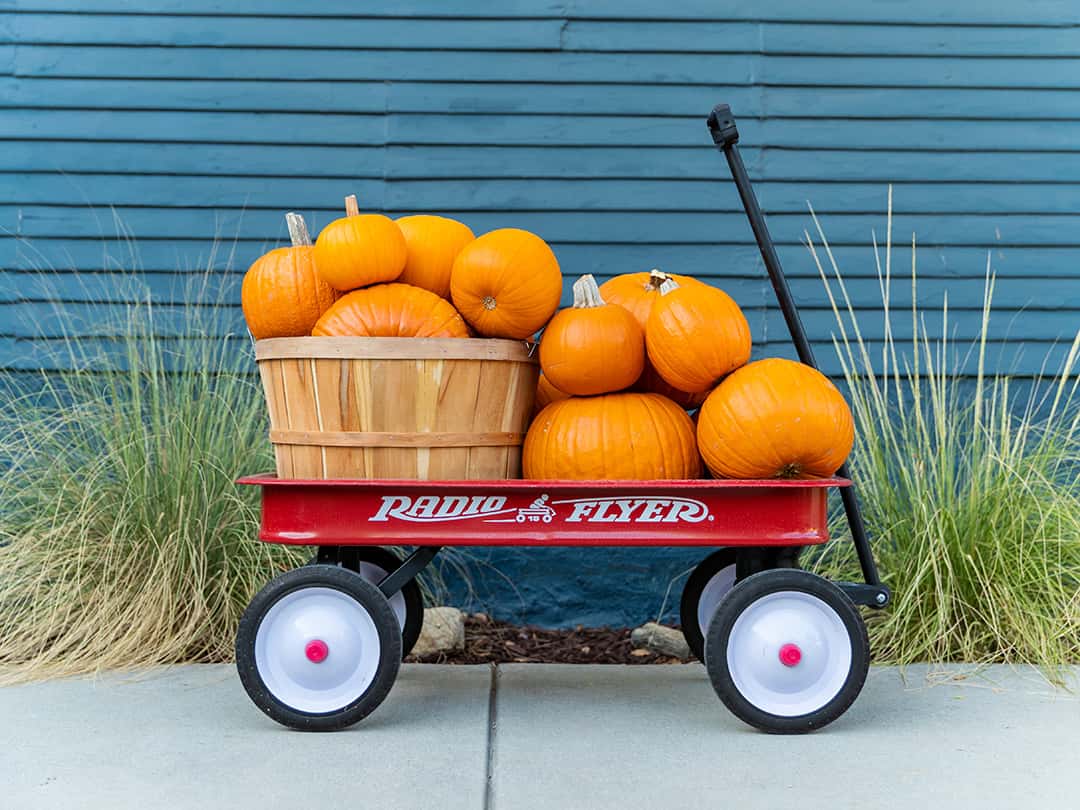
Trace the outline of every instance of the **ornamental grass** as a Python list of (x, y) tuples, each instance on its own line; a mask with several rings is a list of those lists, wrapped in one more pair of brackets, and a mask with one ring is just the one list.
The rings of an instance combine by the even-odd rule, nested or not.
[[(935, 314), (915, 306), (903, 313), (892, 309), (892, 189), (883, 257), (875, 241), (877, 272), (883, 296), (885, 348), (873, 350), (861, 330), (841, 272), (815, 215), (816, 235), (806, 234), (806, 242), (821, 275), (837, 321), (835, 341), (857, 427), (851, 466), (881, 572), (894, 594), (890, 608), (867, 614), (874, 660), (884, 663), (937, 662), (1028, 663), (1050, 668), (1080, 661), (1080, 406), (1077, 396), (1080, 334), (1073, 340), (1062, 365), (1031, 381), (987, 371), (995, 278), (988, 257), (980, 331), (974, 345), (959, 345), (950, 335), (948, 299)], [(803, 558), (830, 579), (860, 578), (842, 515), (837, 515), (837, 541)], [(913, 339), (900, 344), (893, 326), (898, 318), (910, 318)], [(917, 300), (916, 244), (913, 237), (909, 283), (913, 302)], [(932, 338), (926, 323), (938, 318), (942, 338)]]

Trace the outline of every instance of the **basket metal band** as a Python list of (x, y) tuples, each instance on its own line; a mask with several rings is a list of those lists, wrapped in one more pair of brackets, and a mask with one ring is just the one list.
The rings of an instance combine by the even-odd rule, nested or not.
[(396, 432), (358, 432), (324, 431), (270, 430), (270, 440), (274, 444), (333, 447), (395, 447), (410, 448), (500, 446), (520, 446), (524, 439), (524, 434), (516, 432), (458, 433), (421, 432), (408, 433)]

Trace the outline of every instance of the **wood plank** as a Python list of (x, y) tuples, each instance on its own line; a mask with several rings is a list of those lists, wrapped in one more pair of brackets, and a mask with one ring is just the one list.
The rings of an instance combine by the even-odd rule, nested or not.
[[(750, 0), (733, 0), (720, 6), (710, 0), (685, 0), (678, 4), (661, 5), (645, 0), (505, 0), (495, 10), (501, 18), (533, 17), (580, 18), (627, 20), (755, 20), (920, 23), (986, 23), (1031, 26), (1067, 24), (1075, 21), (1074, 8), (1067, 0), (1030, 0), (1021, 6), (1004, 4), (963, 5), (942, 5), (932, 0), (911, 0), (899, 7), (893, 3), (834, 0), (810, 8), (797, 0), (776, 0), (766, 6)], [(492, 4), (474, 0), (455, 3), (450, 11), (441, 0), (400, 0), (389, 6), (358, 6), (348, 0), (325, 0), (315, 7), (286, 7), (276, 0), (88, 0), (80, 5), (81, 13), (194, 14), (214, 15), (362, 17), (397, 16), (488, 18), (493, 16)], [(56, 8), (49, 0), (17, 0), (18, 9), (48, 11)], [(3, 0), (13, 5), (16, 0)]]
[(461, 433), (429, 431), (421, 432), (395, 432), (308, 430), (272, 430), (270, 436), (271, 442), (299, 446), (368, 447), (423, 448), (500, 447), (519, 444), (524, 440), (524, 432), (493, 432)]
[(484, 360), (530, 362), (538, 362), (526, 341), (485, 338), (481, 339), (459, 338), (417, 338), (305, 337), (301, 338), (276, 338), (257, 341), (255, 345), (256, 359), (263, 360), (282, 358), (305, 358), (387, 360)]
[(469, 50), (550, 50), (559, 48), (561, 23), (557, 20), (509, 20), (382, 18), (337, 19), (331, 23), (316, 17), (282, 17), (159, 15), (96, 15), (90, 24), (83, 15), (34, 12), (15, 15), (3, 40), (28, 45), (45, 44), (151, 46), (188, 47), (193, 46), (283, 48), (309, 47), (320, 50), (337, 49), (382, 49), (423, 50), (450, 47)]
[[(551, 243), (669, 245), (753, 244), (745, 216), (735, 213), (615, 212), (448, 212), (480, 234), (500, 227), (517, 227), (532, 231)], [(10, 211), (11, 231), (29, 240), (82, 237), (97, 241), (116, 234), (115, 216), (128, 232), (141, 240), (149, 238), (176, 239), (178, 234), (198, 242), (203, 250), (216, 238), (227, 244), (237, 238), (271, 246), (280, 240), (280, 211), (220, 211), (201, 209), (116, 208), (114, 212), (98, 211), (100, 218), (73, 216), (71, 209), (49, 206), (0, 206), (0, 223)], [(917, 234), (921, 244), (937, 246), (1005, 247), (1014, 246), (1080, 246), (1080, 214), (1031, 215), (967, 214), (948, 216), (902, 213), (894, 218), (894, 234)], [(844, 214), (825, 216), (822, 223), (833, 245), (870, 245), (873, 232), (884, 233), (883, 213)], [(778, 213), (767, 216), (774, 239), (781, 245), (802, 245), (803, 231), (813, 226), (807, 214)], [(313, 233), (337, 215), (336, 209), (302, 211)]]
[(497, 114), (542, 113), (704, 117), (714, 101), (724, 100), (742, 117), (823, 117), (890, 118), (898, 117), (999, 118), (1003, 109), (1012, 109), (1012, 118), (1055, 119), (1080, 117), (1080, 101), (1073, 91), (1049, 89), (1033, 90), (1007, 88), (811, 87), (752, 86), (717, 83), (693, 86), (636, 84), (531, 84), (496, 82), (449, 83), (416, 81), (372, 82), (341, 80), (304, 82), (303, 93), (297, 93), (290, 83), (277, 80), (237, 80), (229, 81), (101, 78), (0, 77), (0, 96), (8, 106), (32, 108), (219, 110), (223, 111), (373, 113), (447, 113), (460, 112)]
[[(185, 207), (195, 200), (206, 207), (313, 210), (355, 192), (359, 198), (395, 215), (410, 213), (550, 211), (659, 211), (737, 213), (743, 212), (733, 185), (709, 180), (544, 179), (525, 182), (516, 179), (474, 180), (466, 184), (456, 180), (405, 180), (389, 182), (343, 179), (145, 175), (30, 173), (0, 173), (0, 182), (8, 182), (16, 192), (11, 202), (33, 205), (65, 204), (74, 197), (90, 205)], [(905, 183), (894, 188), (894, 209), (897, 213), (1068, 214), (1080, 210), (1080, 183), (943, 183)], [(878, 182), (790, 182), (765, 180), (754, 184), (760, 203), (768, 213), (798, 214), (808, 211), (808, 201), (821, 214), (864, 213), (880, 210), (886, 205), (887, 189)]]
[(427, 51), (419, 59), (415, 51), (320, 51), (316, 49), (277, 50), (253, 48), (229, 49), (229, 60), (219, 59), (220, 50), (209, 47), (158, 47), (19, 45), (14, 73), (18, 76), (171, 78), (175, 79), (257, 79), (399, 81), (427, 81), (432, 76), (452, 76), (459, 82), (486, 82), (497, 76), (504, 81), (554, 84), (602, 82), (634, 84), (712, 85), (718, 75), (733, 85), (756, 83), (808, 86), (850, 86), (855, 78), (859, 86), (1028, 88), (1074, 88), (1080, 85), (1080, 64), (1076, 60), (1035, 57), (1016, 59), (989, 59), (977, 57), (801, 56), (707, 53), (687, 54), (618, 53)]

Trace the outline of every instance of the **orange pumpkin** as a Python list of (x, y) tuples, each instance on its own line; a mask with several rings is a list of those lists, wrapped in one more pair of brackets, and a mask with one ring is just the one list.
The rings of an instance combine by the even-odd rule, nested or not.
[(539, 237), (526, 231), (508, 228), (493, 231), (479, 237), (463, 248), (454, 261), (451, 276), (451, 296), (454, 304), (468, 323), (481, 335), (490, 337), (524, 339), (530, 337), (545, 325), (558, 308), (562, 287), (562, 278), (558, 263), (549, 246)]
[(750, 363), (729, 375), (709, 396), (700, 410), (697, 432), (699, 447), (707, 465), (716, 477), (737, 478), (810, 478), (831, 476), (843, 464), (851, 450), (854, 438), (853, 419), (846, 400), (829, 379), (813, 368), (790, 360), (771, 358)]
[(631, 389), (640, 392), (661, 394), (685, 409), (693, 409), (699, 407), (705, 400), (710, 392), (710, 388), (704, 391), (691, 393), (679, 390), (667, 383), (658, 373), (646, 357), (643, 373)]
[(337, 292), (317, 275), (310, 237), (302, 217), (290, 212), (286, 217), (293, 246), (272, 250), (255, 261), (244, 276), (241, 292), (242, 309), (250, 332), (255, 339), (304, 336), (309, 334), (316, 321), (337, 298)]
[(644, 366), (644, 335), (633, 315), (619, 305), (604, 303), (593, 276), (585, 275), (573, 284), (574, 306), (558, 311), (544, 330), (540, 344), (539, 357), (542, 371), (555, 387), (571, 395), (584, 396), (613, 392), (629, 387), (640, 377)]
[(552, 402), (567, 399), (569, 395), (559, 390), (545, 377), (541, 375), (538, 380), (537, 388), (534, 401), (534, 415), (538, 413), (545, 407)]
[(751, 351), (751, 337), (748, 323), (738, 305), (725, 293), (717, 288), (702, 284), (681, 286), (669, 278), (661, 284), (659, 297), (655, 302), (647, 320), (646, 341), (649, 359), (663, 380), (678, 390), (693, 393), (705, 391), (713, 387), (721, 378), (748, 362)]
[[(639, 272), (620, 275), (610, 279), (600, 287), (600, 292), (605, 301), (619, 305), (628, 310), (636, 319), (644, 332), (653, 305), (660, 295), (660, 284), (666, 280), (673, 280), (682, 287), (703, 284), (690, 276), (668, 274), (657, 269), (646, 272)], [(656, 371), (646, 356), (642, 374), (632, 390), (663, 395), (685, 408), (695, 408), (703, 402), (709, 391), (691, 393), (682, 391), (667, 383)]]
[(524, 477), (534, 479), (605, 480), (645, 480), (697, 478), (701, 473), (700, 459), (695, 445), (693, 424), (685, 411), (673, 402), (655, 394), (616, 393), (592, 397), (573, 397), (552, 403), (543, 409), (530, 426), (523, 447)]
[(407, 249), (407, 257), (404, 269), (397, 281), (426, 289), (444, 298), (449, 298), (451, 272), (454, 261), (463, 247), (474, 240), (474, 234), (465, 224), (449, 218), (431, 215), (415, 215), (398, 218), (396, 222), (404, 236)]
[(315, 243), (315, 259), (320, 275), (331, 286), (340, 291), (346, 291), (382, 282), (393, 281), (400, 276), (406, 264), (407, 250), (405, 239), (398, 225), (388, 217), (378, 214), (360, 214), (355, 195), (346, 198), (347, 215), (328, 224), (320, 233)]
[(663, 281), (671, 279), (681, 286), (688, 286), (702, 283), (691, 277), (666, 273), (656, 269), (646, 272), (638, 272), (625, 274), (613, 277), (600, 286), (600, 294), (606, 302), (619, 305), (628, 310), (637, 320), (643, 331), (646, 327), (647, 320), (654, 303), (660, 296), (660, 286)]
[(326, 336), (468, 338), (469, 334), (466, 324), (450, 304), (430, 291), (404, 284), (394, 283), (372, 286), (346, 294), (327, 310), (314, 326), (311, 335)]

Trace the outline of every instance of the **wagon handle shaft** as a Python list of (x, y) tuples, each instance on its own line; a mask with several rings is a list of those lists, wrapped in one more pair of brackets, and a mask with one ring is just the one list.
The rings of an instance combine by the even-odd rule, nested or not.
[[(707, 123), (716, 146), (724, 153), (746, 214), (748, 218), (777, 299), (801, 362), (816, 369), (815, 358), (763, 216), (737, 146), (739, 138), (736, 122), (729, 105), (721, 104), (716, 106), (708, 116)], [(841, 488), (841, 496), (864, 578), (867, 584), (877, 586), (881, 584), (862, 518), (854, 487)], [(838, 472), (839, 476), (851, 479), (846, 462)]]

